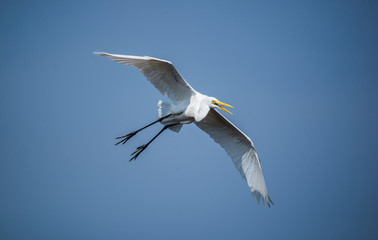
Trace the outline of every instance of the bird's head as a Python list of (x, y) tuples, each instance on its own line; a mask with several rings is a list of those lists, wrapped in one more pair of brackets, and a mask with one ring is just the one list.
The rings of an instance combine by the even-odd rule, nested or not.
[(225, 103), (221, 102), (215, 98), (214, 97), (210, 97), (210, 107), (214, 108), (218, 108), (223, 110), (231, 114), (232, 114), (232, 113), (223, 107), (221, 106), (225, 106), (233, 108), (234, 107), (230, 105)]

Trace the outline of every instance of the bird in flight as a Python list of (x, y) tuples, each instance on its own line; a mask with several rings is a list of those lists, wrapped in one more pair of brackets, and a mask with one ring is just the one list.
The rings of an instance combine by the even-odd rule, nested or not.
[(136, 56), (112, 54), (101, 52), (94, 52), (94, 55), (105, 56), (116, 62), (135, 67), (144, 74), (147, 79), (164, 95), (170, 98), (173, 103), (158, 101), (158, 113), (159, 119), (149, 124), (142, 128), (125, 135), (117, 138), (120, 141), (115, 144), (124, 144), (137, 133), (150, 126), (159, 122), (164, 126), (159, 133), (155, 136), (147, 143), (138, 147), (131, 155), (130, 161), (136, 160), (141, 153), (163, 132), (168, 129), (178, 133), (184, 124), (194, 123), (202, 130), (208, 134), (215, 142), (221, 145), (232, 160), (238, 170), (249, 186), (253, 196), (260, 202), (260, 199), (269, 206), (273, 203), (269, 197), (262, 170), (261, 164), (255, 148), (250, 138), (246, 135), (216, 110), (217, 108), (225, 111), (231, 114), (225, 107), (233, 107), (230, 105), (222, 102), (215, 98), (199, 93), (190, 86), (178, 72), (171, 62), (164, 60), (146, 56)]

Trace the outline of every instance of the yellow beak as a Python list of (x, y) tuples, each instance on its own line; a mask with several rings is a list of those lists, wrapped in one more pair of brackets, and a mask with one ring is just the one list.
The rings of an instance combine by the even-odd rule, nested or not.
[(219, 105), (221, 105), (233, 108), (234, 107), (230, 105), (219, 101), (218, 101), (213, 102), (217, 105), (217, 107), (231, 114), (233, 114), (231, 112), (224, 108)]

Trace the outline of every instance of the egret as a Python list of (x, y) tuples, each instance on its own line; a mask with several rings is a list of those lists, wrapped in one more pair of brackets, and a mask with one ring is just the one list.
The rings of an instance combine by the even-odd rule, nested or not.
[(159, 119), (138, 130), (117, 138), (121, 140), (115, 144), (124, 144), (137, 133), (154, 124), (159, 122), (164, 126), (159, 133), (147, 143), (137, 148), (131, 155), (130, 161), (136, 160), (141, 153), (163, 132), (168, 129), (178, 133), (184, 124), (194, 123), (202, 130), (208, 134), (215, 142), (221, 145), (232, 160), (238, 170), (249, 186), (253, 196), (254, 196), (260, 204), (260, 199), (269, 206), (273, 203), (269, 197), (262, 170), (261, 163), (255, 148), (250, 138), (235, 126), (215, 109), (220, 109), (230, 113), (225, 107), (233, 107), (230, 105), (222, 102), (215, 98), (199, 93), (190, 86), (179, 73), (171, 62), (157, 58), (125, 55), (111, 54), (103, 52), (94, 52), (94, 55), (105, 56), (116, 62), (135, 67), (144, 74), (147, 79), (164, 95), (171, 99), (173, 103), (158, 101), (158, 113)]

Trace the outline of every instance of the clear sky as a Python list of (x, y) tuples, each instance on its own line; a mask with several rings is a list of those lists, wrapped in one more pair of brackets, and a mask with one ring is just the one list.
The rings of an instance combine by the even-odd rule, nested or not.
[[(355, 1), (44, 1), (0, 1), (0, 239), (378, 239), (378, 147), (378, 5), (375, 0)], [(275, 205), (270, 208), (257, 203), (224, 150), (194, 125), (184, 126), (180, 133), (165, 132), (134, 162), (128, 163), (129, 156), (136, 147), (147, 142), (162, 127), (158, 125), (134, 137), (126, 146), (114, 146), (114, 138), (132, 131), (157, 118), (157, 101), (165, 98), (135, 69), (92, 55), (93, 51), (158, 57), (172, 61), (183, 76), (195, 89), (234, 106), (233, 115), (226, 116), (252, 139), (260, 156), (269, 193)]]

